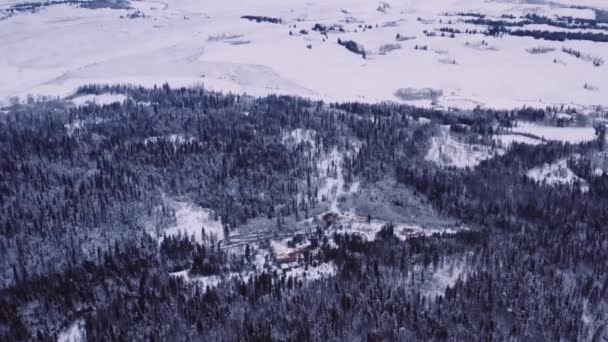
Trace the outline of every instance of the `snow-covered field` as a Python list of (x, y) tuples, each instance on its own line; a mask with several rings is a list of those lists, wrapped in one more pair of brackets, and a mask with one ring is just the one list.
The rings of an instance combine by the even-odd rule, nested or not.
[[(275, 0), (202, 2), (193, 0), (142, 0), (131, 2), (131, 9), (90, 9), (66, 5), (49, 5), (35, 14), (19, 14), (0, 20), (0, 100), (6, 102), (13, 96), (42, 95), (68, 96), (78, 86), (88, 83), (129, 83), (151, 85), (166, 82), (176, 86), (197, 85), (211, 89), (261, 95), (272, 93), (288, 93), (329, 100), (354, 100), (372, 102), (388, 100), (447, 107), (474, 107), (478, 105), (507, 108), (525, 105), (543, 107), (549, 104), (608, 105), (608, 66), (594, 67), (590, 62), (562, 53), (563, 45), (608, 60), (608, 44), (580, 41), (555, 42), (508, 36), (498, 38), (468, 34), (441, 37), (438, 29), (444, 27), (462, 30), (485, 28), (461, 22), (462, 17), (453, 15), (459, 12), (483, 13), (491, 17), (532, 13), (549, 16), (566, 15), (593, 19), (594, 12), (589, 8), (573, 8), (568, 5), (608, 7), (605, 0), (514, 1), (458, 0), (342, 0), (338, 1), (304, 0), (282, 1)], [(431, 100), (419, 96), (408, 99), (394, 96), (400, 88), (416, 93), (430, 89), (439, 96)], [(354, 41), (365, 49), (366, 59), (337, 44), (337, 39)], [(258, 22), (241, 19), (244, 14), (281, 18), (281, 23)], [(341, 25), (345, 32), (329, 32), (325, 35), (311, 29), (317, 23), (327, 26)], [(555, 50), (533, 55), (527, 50), (541, 45)], [(0, 0), (0, 9), (21, 1)], [(423, 31), (438, 34), (429, 37)]]
[(596, 139), (595, 130), (593, 127), (562, 127), (548, 126), (526, 122), (519, 122), (517, 127), (512, 128), (512, 132), (517, 133), (530, 134), (543, 139), (573, 143), (577, 143), (589, 141)]

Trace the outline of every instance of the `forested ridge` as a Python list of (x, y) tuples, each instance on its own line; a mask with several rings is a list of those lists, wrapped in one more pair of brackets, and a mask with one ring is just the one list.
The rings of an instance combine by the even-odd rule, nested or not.
[[(427, 340), (524, 341), (531, 340), (600, 341), (607, 336), (606, 301), (608, 297), (608, 175), (595, 175), (587, 158), (603, 149), (602, 139), (576, 145), (554, 142), (534, 146), (514, 143), (505, 154), (484, 161), (475, 168), (441, 168), (423, 157), (439, 125), (447, 125), (465, 141), (492, 146), (491, 136), (521, 120), (549, 120), (552, 109), (538, 110), (446, 112), (393, 104), (326, 103), (288, 96), (250, 97), (209, 92), (198, 88), (165, 87), (85, 86), (77, 94), (123, 93), (130, 98), (122, 104), (74, 107), (63, 101), (34, 102), (7, 108), (0, 120), (0, 340), (54, 340), (60, 331), (76, 319), (84, 320), (89, 341), (174, 340), (242, 341), (360, 341)], [(312, 245), (297, 260), (306, 270), (328, 262), (336, 266), (336, 275), (310, 280), (274, 270), (249, 273), (253, 250), (234, 257), (216, 241), (201, 246), (186, 235), (157, 240), (175, 218), (164, 197), (186, 199), (204, 208), (211, 208), (228, 235), (253, 221), (272, 222), (278, 236), (288, 223), (315, 216), (319, 211), (318, 158), (306, 144), (320, 146), (320, 151), (345, 150), (343, 175), (347, 184), (360, 179), (364, 186), (389, 178), (441, 213), (471, 227), (455, 233), (399, 239), (390, 222), (372, 240), (331, 230), (331, 222), (307, 233)], [(524, 176), (528, 169), (576, 154), (584, 156), (568, 164), (589, 186), (587, 193), (573, 186), (539, 184)], [(243, 274), (211, 287), (168, 274), (186, 268), (197, 275)], [(284, 142), (285, 133), (297, 129), (315, 131), (314, 140), (291, 147)], [(434, 284), (441, 269), (464, 270), (454, 283), (445, 287)], [(349, 149), (354, 140), (361, 146), (353, 152)]]

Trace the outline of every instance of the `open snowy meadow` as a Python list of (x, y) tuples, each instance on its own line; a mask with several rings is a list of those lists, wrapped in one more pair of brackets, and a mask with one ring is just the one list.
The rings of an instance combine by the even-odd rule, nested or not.
[[(515, 21), (531, 13), (546, 18), (569, 17), (594, 20), (608, 4), (603, 0), (515, 1), (412, 0), (396, 1), (344, 0), (338, 1), (225, 0), (220, 2), (183, 0), (112, 2), (99, 0), (81, 1), (20, 2), (13, 0), (0, 0), (0, 100), (6, 103), (13, 97), (24, 98), (28, 95), (68, 96), (79, 86), (90, 83), (126, 83), (150, 86), (167, 82), (173, 86), (200, 86), (209, 89), (259, 95), (274, 93), (298, 95), (331, 101), (356, 101), (367, 102), (394, 101), (422, 106), (469, 108), (477, 107), (508, 108), (525, 106), (569, 105), (585, 109), (608, 105), (608, 74), (606, 65), (596, 66), (592, 62), (608, 59), (607, 43), (584, 40), (553, 41), (510, 35), (489, 36), (481, 33), (488, 28), (473, 19)], [(523, 25), (522, 29), (575, 32), (605, 32), (606, 25), (582, 29), (564, 28), (534, 23)], [(579, 57), (565, 53), (564, 48), (580, 52)], [(22, 10), (28, 3), (33, 10)]]

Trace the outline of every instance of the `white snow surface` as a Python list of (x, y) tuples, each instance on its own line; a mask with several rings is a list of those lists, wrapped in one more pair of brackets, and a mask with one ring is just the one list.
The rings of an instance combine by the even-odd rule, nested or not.
[(516, 127), (512, 128), (512, 132), (529, 134), (548, 140), (560, 141), (572, 143), (578, 143), (590, 141), (596, 138), (594, 127), (561, 127), (549, 126), (528, 122), (519, 122)]
[(82, 342), (86, 341), (86, 333), (85, 322), (82, 320), (77, 320), (71, 324), (68, 328), (60, 333), (57, 340), (59, 342)]
[[(608, 79), (605, 65), (598, 68), (586, 61), (565, 54), (560, 50), (565, 46), (608, 60), (606, 44), (583, 41), (552, 42), (542, 40), (542, 46), (553, 47), (555, 51), (534, 55), (525, 50), (540, 44), (537, 39), (507, 36), (500, 38), (460, 34), (454, 38), (425, 36), (423, 29), (431, 32), (446, 26), (462, 30), (473, 27), (458, 21), (458, 17), (444, 15), (462, 12), (475, 12), (497, 17), (503, 14), (521, 15), (529, 12), (552, 16), (557, 14), (588, 18), (593, 16), (593, 10), (569, 7), (570, 5), (608, 7), (605, 0), (507, 1), (465, 0), (386, 0), (380, 11), (378, 1), (360, 0), (323, 1), (319, 0), (228, 0), (209, 2), (190, 0), (132, 1), (130, 10), (89, 9), (66, 5), (47, 6), (36, 14), (19, 14), (0, 21), (0, 102), (15, 96), (38, 95), (68, 96), (80, 85), (92, 83), (129, 83), (149, 86), (166, 82), (174, 86), (198, 85), (210, 89), (260, 95), (272, 93), (291, 94), (333, 101), (401, 101), (393, 95), (399, 89), (437, 89), (444, 94), (433, 102), (425, 99), (409, 101), (419, 105), (470, 108), (480, 105), (501, 108), (571, 104), (586, 106), (608, 104)], [(338, 38), (355, 41), (366, 48), (367, 59), (352, 53), (336, 43)], [(315, 23), (327, 25), (341, 24), (346, 33), (329, 32), (327, 38), (311, 29)], [(244, 15), (259, 15), (282, 18), (282, 24), (261, 23), (240, 19)], [(396, 43), (397, 33), (414, 39), (398, 42), (401, 48), (382, 55), (382, 47)], [(122, 17), (137, 10), (145, 14), (145, 18), (127, 19)], [(20, 2), (16, 0), (0, 0), (0, 8)], [(596, 91), (584, 90), (584, 84), (594, 84)], [(427, 46), (428, 50), (414, 50), (414, 45)], [(364, 31), (359, 24), (373, 25)], [(309, 34), (299, 34), (301, 29), (307, 30)]]

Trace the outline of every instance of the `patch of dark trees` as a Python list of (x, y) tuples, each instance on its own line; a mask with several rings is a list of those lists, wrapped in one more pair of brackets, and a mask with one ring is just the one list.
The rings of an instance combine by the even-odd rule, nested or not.
[(442, 27), (438, 29), (441, 32), (454, 34), (458, 34), (462, 33), (462, 31), (458, 29), (456, 29), (449, 27)]
[(528, 14), (517, 20), (509, 20), (493, 19), (482, 17), (476, 17), (473, 19), (465, 19), (464, 22), (469, 24), (486, 26), (513, 27), (522, 27), (533, 24), (540, 25), (546, 25), (566, 29), (572, 30), (576, 29), (581, 30), (589, 29), (602, 30), (608, 30), (608, 27), (602, 25), (596, 20), (592, 19), (588, 19), (568, 17), (563, 17), (551, 18), (534, 14)]
[(459, 16), (466, 17), (483, 18), (482, 19), (486, 17), (486, 15), (474, 12), (459, 12), (455, 15)]
[(355, 54), (361, 55), (364, 58), (366, 58), (366, 52), (364, 48), (359, 44), (356, 42), (352, 40), (341, 40), (339, 37), (337, 43), (345, 48)]
[[(599, 24), (596, 20), (567, 17), (560, 17), (554, 19), (534, 14), (528, 14), (517, 21), (494, 19), (490, 19), (483, 17), (477, 17), (473, 19), (466, 19), (465, 22), (470, 24), (487, 26), (488, 28), (485, 34), (494, 36), (498, 36), (506, 34), (515, 36), (526, 37), (532, 37), (536, 39), (541, 39), (554, 41), (583, 40), (598, 42), (608, 42), (608, 34), (601, 32), (595, 32), (581, 31), (587, 29), (608, 30), (608, 28)], [(576, 32), (568, 31), (527, 30), (522, 28), (532, 24), (542, 24), (572, 30), (576, 29), (581, 30)], [(522, 29), (510, 29), (514, 27), (518, 27)]]
[(336, 24), (332, 25), (328, 25), (317, 23), (315, 23), (311, 30), (316, 31), (326, 36), (328, 32), (345, 32), (344, 28), (340, 25), (336, 25)]
[(560, 42), (571, 40), (582, 40), (605, 43), (608, 42), (608, 34), (601, 33), (583, 32), (550, 31), (530, 30), (509, 30), (504, 32), (514, 36), (527, 37), (531, 37), (535, 39), (541, 39), (553, 41), (562, 41)]
[(532, 13), (524, 15), (525, 19), (530, 21), (534, 24), (545, 24), (551, 26), (568, 29), (589, 29), (604, 30), (608, 31), (608, 27), (598, 24), (602, 23), (596, 19), (577, 18), (569, 16), (559, 16), (555, 18), (551, 18)]
[(594, 66), (598, 67), (603, 65), (604, 64), (604, 60), (603, 59), (599, 57), (585, 56), (581, 51), (570, 48), (563, 47), (561, 51), (577, 58), (583, 58), (583, 57), (589, 60), (593, 63)]
[(258, 23), (266, 22), (275, 24), (279, 24), (282, 23), (282, 19), (273, 17), (264, 16), (246, 15), (245, 15), (240, 18), (245, 19), (250, 21), (254, 21)]
[(604, 23), (604, 24), (608, 23), (608, 10), (602, 9), (595, 9), (596, 19), (599, 23)]

